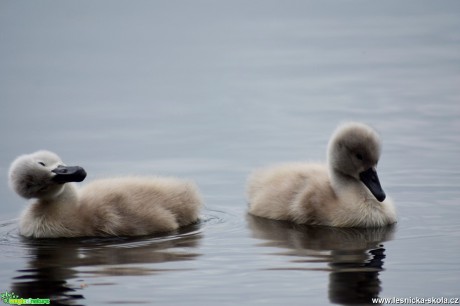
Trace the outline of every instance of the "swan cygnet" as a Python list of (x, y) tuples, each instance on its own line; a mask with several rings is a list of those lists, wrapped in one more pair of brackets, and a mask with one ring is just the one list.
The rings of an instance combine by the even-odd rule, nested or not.
[(31, 154), (19, 156), (11, 165), (9, 172), (10, 187), (25, 199), (37, 199), (27, 207), (21, 216), (19, 226), (21, 235), (28, 237), (43, 238), (96, 236), (136, 236), (171, 231), (197, 221), (202, 203), (201, 197), (194, 183), (173, 178), (147, 177), (136, 177), (114, 178), (97, 180), (78, 190), (73, 182), (82, 182), (86, 176), (85, 170), (79, 166), (67, 167), (56, 154), (48, 151), (39, 151)]
[(387, 198), (381, 186), (377, 175), (376, 168), (380, 156), (381, 148), (379, 136), (372, 128), (364, 124), (351, 122), (338, 127), (328, 143), (328, 165), (307, 163), (291, 163), (255, 171), (248, 179), (247, 190), (250, 214), (271, 219), (291, 221), (300, 224), (322, 225), (338, 227), (374, 227), (385, 226), (396, 222), (396, 214), (392, 201)]

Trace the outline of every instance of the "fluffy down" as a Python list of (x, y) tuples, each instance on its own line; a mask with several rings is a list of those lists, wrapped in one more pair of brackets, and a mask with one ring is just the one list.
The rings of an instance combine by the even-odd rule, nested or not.
[(332, 136), (328, 146), (328, 164), (302, 163), (290, 163), (255, 171), (250, 175), (247, 185), (247, 192), (249, 203), (249, 213), (254, 215), (271, 219), (291, 221), (302, 224), (322, 225), (340, 227), (378, 227), (396, 223), (396, 214), (392, 201), (386, 197), (377, 175), (376, 168), (380, 156), (381, 146), (379, 137), (375, 131), (366, 125), (358, 123), (349, 123), (339, 127)]
[(174, 178), (152, 177), (125, 177), (97, 180), (88, 184), (79, 190), (73, 182), (82, 181), (87, 174), (81, 167), (67, 167), (56, 154), (48, 151), (39, 151), (32, 154), (19, 156), (12, 164), (9, 173), (10, 186), (20, 195), (25, 198), (34, 200), (23, 212), (20, 219), (20, 233), (26, 237), (45, 238), (92, 236), (133, 236), (172, 231), (197, 221), (202, 202), (198, 189), (194, 183)]

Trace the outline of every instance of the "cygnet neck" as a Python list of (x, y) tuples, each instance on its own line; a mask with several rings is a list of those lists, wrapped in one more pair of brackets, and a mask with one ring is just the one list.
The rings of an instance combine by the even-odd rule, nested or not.
[(52, 209), (57, 209), (61, 211), (64, 209), (73, 208), (77, 205), (78, 201), (78, 196), (76, 186), (72, 183), (68, 183), (63, 186), (62, 191), (56, 195), (49, 197), (39, 199), (36, 203), (40, 205), (49, 207)]
[(348, 190), (352, 188), (356, 188), (360, 189), (362, 187), (359, 180), (356, 178), (350, 175), (344, 173), (336, 169), (331, 166), (329, 166), (329, 175), (331, 180), (331, 184), (335, 192), (339, 193), (342, 191)]

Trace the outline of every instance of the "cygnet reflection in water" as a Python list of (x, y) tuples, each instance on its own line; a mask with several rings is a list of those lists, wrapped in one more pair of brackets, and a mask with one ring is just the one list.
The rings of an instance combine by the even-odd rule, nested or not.
[[(379, 296), (381, 289), (381, 282), (378, 275), (383, 269), (383, 260), (386, 255), (382, 243), (393, 239), (395, 226), (372, 228), (339, 228), (320, 226), (299, 225), (290, 222), (265, 219), (248, 214), (247, 217), (248, 225), (253, 237), (265, 241), (261, 246), (282, 248), (288, 250), (286, 254), (297, 267), (291, 268), (268, 267), (272, 270), (322, 270), (329, 271), (329, 299), (332, 303), (349, 304), (360, 304), (367, 303), (372, 304), (372, 299)], [(322, 262), (328, 264), (323, 269), (316, 266)], [(292, 261), (292, 256), (297, 259)]]
[[(28, 249), (29, 259), (27, 266), (17, 271), (17, 276), (13, 279), (10, 287), (12, 292), (22, 297), (37, 297), (50, 298), (53, 305), (78, 305), (84, 299), (82, 287), (97, 285), (99, 280), (124, 283), (119, 277), (148, 275), (160, 273), (172, 273), (183, 270), (184, 265), (180, 265), (179, 262), (194, 260), (201, 255), (196, 250), (203, 235), (197, 231), (200, 225), (191, 225), (179, 230), (176, 235), (166, 236), (155, 236), (136, 238), (83, 238), (61, 239), (38, 239), (22, 238), (24, 248)], [(177, 262), (177, 268), (167, 269), (155, 268), (156, 264), (167, 262)]]

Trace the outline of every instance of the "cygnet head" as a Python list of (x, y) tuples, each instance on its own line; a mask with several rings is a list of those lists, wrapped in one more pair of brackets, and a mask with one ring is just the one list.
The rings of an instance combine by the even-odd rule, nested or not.
[(369, 190), (379, 202), (383, 202), (386, 196), (381, 186), (377, 175), (376, 168), (381, 152), (381, 145), (379, 137), (375, 130), (364, 124), (352, 122), (339, 126), (331, 138), (328, 147), (328, 154), (329, 164), (332, 174), (337, 173), (344, 177), (353, 178), (362, 182)]
[(64, 188), (64, 184), (68, 182), (80, 182), (84, 180), (86, 176), (86, 171), (82, 168), (77, 166), (73, 167), (66, 166), (56, 154), (48, 151), (38, 151), (34, 153), (20, 156), (11, 164), (9, 171), (9, 183), (12, 189), (21, 196), (28, 199), (33, 198), (47, 198), (56, 196), (61, 193)]

